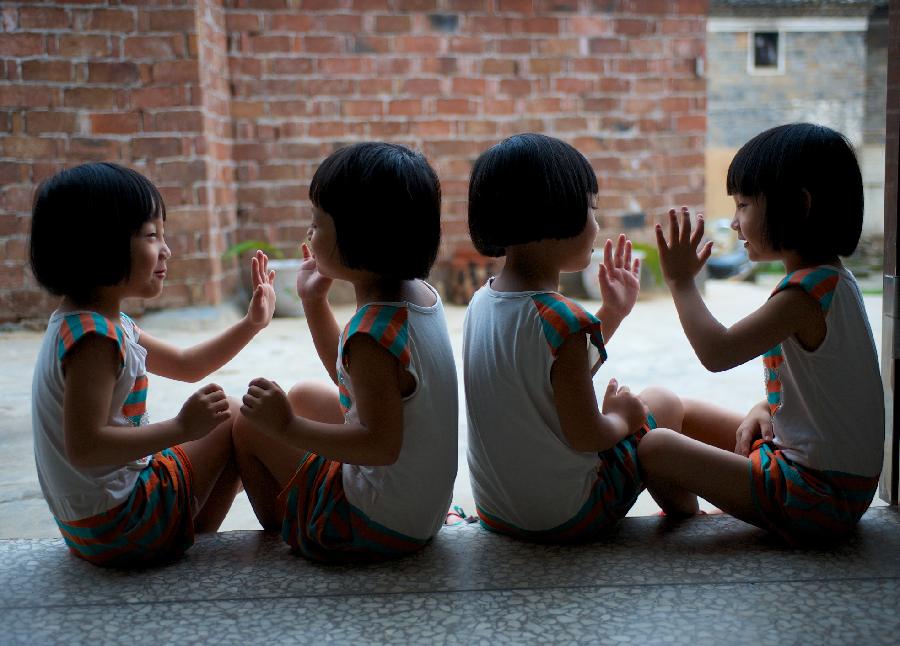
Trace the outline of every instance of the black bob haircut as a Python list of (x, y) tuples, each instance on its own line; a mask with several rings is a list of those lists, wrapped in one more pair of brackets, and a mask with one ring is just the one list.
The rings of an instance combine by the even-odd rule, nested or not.
[(309, 197), (313, 205), (333, 219), (340, 258), (347, 267), (369, 271), (390, 280), (408, 280), (427, 276), (436, 258), (440, 241), (441, 190), (438, 177), (423, 155), (400, 145), (378, 142), (364, 142), (340, 148), (325, 159), (316, 171), (310, 185)]
[(60, 172), (44, 181), (37, 189), (33, 205), (29, 251), (31, 269), (38, 282), (51, 294), (70, 297), (77, 303), (87, 301), (97, 288), (116, 285), (129, 277), (131, 266), (131, 239), (144, 223), (159, 217), (166, 219), (165, 207), (158, 189), (146, 178), (134, 170), (112, 163), (102, 162), (83, 164)]
[(507, 246), (549, 239), (567, 239), (578, 235), (584, 229), (593, 198), (598, 192), (597, 178), (589, 162), (576, 148), (560, 140), (540, 134), (526, 133), (512, 136), (489, 148), (475, 162), (470, 179), (468, 197), (468, 221), (470, 236), (477, 250), (483, 255), (497, 257), (505, 255)]
[(815, 261), (826, 260), (837, 255), (848, 256), (854, 252), (861, 234), (864, 202), (861, 173), (853, 148), (844, 135), (825, 126), (806, 123), (798, 123), (778, 126), (759, 134), (744, 145), (737, 153), (729, 166), (726, 187), (729, 195), (739, 194), (749, 198), (765, 198), (763, 234), (773, 249), (796, 251), (804, 260)]

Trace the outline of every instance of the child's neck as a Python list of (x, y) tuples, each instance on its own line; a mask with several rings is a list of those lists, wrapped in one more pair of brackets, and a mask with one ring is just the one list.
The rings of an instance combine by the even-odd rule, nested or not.
[(86, 300), (77, 302), (72, 298), (67, 296), (63, 298), (59, 308), (63, 311), (85, 310), (96, 312), (112, 320), (118, 320), (121, 309), (121, 299), (116, 295), (111, 294), (100, 288), (92, 297)]
[(432, 304), (425, 301), (423, 291), (419, 287), (419, 281), (409, 280), (386, 281), (379, 276), (368, 276), (352, 281), (354, 288), (358, 308), (373, 302), (411, 302), (419, 305), (428, 306)]
[(841, 268), (842, 264), (838, 256), (827, 258), (811, 259), (802, 257), (795, 252), (790, 251), (786, 251), (781, 259), (785, 267), (786, 273), (790, 274), (798, 270), (811, 268), (823, 265), (832, 265)]
[(506, 261), (500, 273), (493, 281), (491, 286), (494, 290), (504, 292), (535, 291), (558, 291), (560, 270), (556, 262), (540, 254), (530, 253), (523, 248), (525, 244), (507, 248)]

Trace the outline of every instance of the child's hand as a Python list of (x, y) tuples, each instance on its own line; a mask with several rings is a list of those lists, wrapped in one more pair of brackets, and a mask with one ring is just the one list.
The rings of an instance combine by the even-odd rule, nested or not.
[(747, 458), (754, 442), (760, 438), (768, 442), (774, 440), (774, 431), (771, 416), (767, 402), (762, 402), (751, 409), (738, 428), (736, 434), (736, 443), (734, 452)]
[(656, 236), (663, 276), (670, 287), (693, 284), (693, 280), (710, 256), (712, 248), (712, 241), (707, 242), (698, 253), (697, 249), (703, 237), (704, 225), (702, 214), (698, 214), (697, 228), (692, 235), (689, 209), (682, 207), (682, 222), (680, 228), (675, 209), (669, 209), (670, 240), (667, 244), (661, 224), (656, 225)]
[(605, 393), (601, 413), (606, 416), (610, 415), (620, 418), (625, 426), (625, 437), (639, 430), (646, 421), (647, 408), (645, 404), (625, 386), (619, 387), (617, 380), (613, 378), (609, 382)]
[(231, 416), (225, 393), (220, 386), (211, 383), (205, 386), (190, 396), (184, 404), (176, 417), (176, 421), (181, 427), (184, 441), (196, 440), (205, 436), (218, 425), (229, 420)]
[(621, 320), (630, 313), (636, 301), (640, 288), (639, 274), (640, 268), (640, 260), (635, 258), (632, 262), (632, 243), (621, 233), (617, 241), (614, 254), (612, 241), (607, 238), (604, 248), (604, 257), (599, 269), (598, 277), (605, 315), (613, 314)]
[(293, 416), (293, 412), (286, 394), (277, 383), (261, 378), (256, 378), (249, 384), (247, 393), (243, 397), (243, 404), (240, 409), (241, 413), (258, 429), (266, 433), (276, 435), (283, 434)]
[(268, 269), (268, 257), (261, 250), (257, 250), (256, 254), (251, 260), (251, 272), (253, 292), (247, 315), (252, 324), (260, 328), (267, 326), (271, 320), (275, 309), (276, 295), (274, 287), (275, 271)]
[(296, 283), (297, 292), (302, 301), (310, 300), (309, 301), (325, 299), (333, 282), (333, 279), (323, 276), (318, 270), (316, 262), (307, 244), (303, 242), (302, 249), (304, 261), (301, 265), (298, 271)]

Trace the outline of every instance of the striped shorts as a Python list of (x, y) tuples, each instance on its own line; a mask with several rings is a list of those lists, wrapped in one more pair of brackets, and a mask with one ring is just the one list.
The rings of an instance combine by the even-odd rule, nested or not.
[(530, 541), (552, 543), (567, 543), (589, 541), (600, 537), (625, 517), (645, 487), (638, 466), (637, 457), (638, 445), (643, 436), (658, 425), (652, 415), (648, 414), (646, 424), (634, 434), (622, 440), (614, 446), (599, 454), (601, 459), (596, 480), (588, 498), (573, 518), (556, 527), (545, 530), (526, 530), (518, 528), (476, 507), (481, 525), (486, 529)]
[(429, 541), (406, 536), (377, 523), (348, 501), (343, 488), (342, 463), (321, 457), (311, 452), (307, 452), (294, 475), (279, 496), (279, 502), (283, 506), (282, 538), (293, 550), (312, 560), (327, 562), (351, 562), (387, 560), (417, 551), (426, 545)]
[(772, 444), (757, 439), (750, 453), (750, 471), (753, 501), (767, 528), (792, 544), (827, 541), (842, 537), (852, 530), (872, 501), (878, 485), (878, 476), (868, 477), (833, 471), (818, 471), (793, 462)]
[(128, 499), (114, 508), (91, 517), (74, 521), (55, 520), (71, 553), (96, 565), (118, 567), (147, 564), (179, 557), (194, 543), (192, 479), (191, 464), (183, 450), (177, 446), (155, 454), (148, 465), (140, 474)]

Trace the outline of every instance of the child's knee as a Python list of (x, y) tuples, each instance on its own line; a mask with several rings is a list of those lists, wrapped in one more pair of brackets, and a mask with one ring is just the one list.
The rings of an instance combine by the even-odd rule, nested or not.
[(669, 458), (678, 441), (679, 434), (674, 431), (667, 428), (658, 428), (646, 434), (641, 440), (638, 447), (638, 458), (641, 464), (644, 468), (652, 471), (654, 467)]
[(658, 426), (672, 429), (680, 433), (684, 415), (684, 408), (681, 399), (672, 392), (664, 388), (653, 386), (642, 391), (638, 396), (648, 407)]

